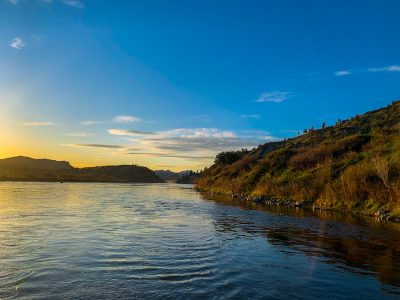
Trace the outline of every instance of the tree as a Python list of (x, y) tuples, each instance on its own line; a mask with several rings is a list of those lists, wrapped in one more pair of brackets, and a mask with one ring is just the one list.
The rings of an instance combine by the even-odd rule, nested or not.
[(235, 151), (228, 151), (222, 152), (218, 154), (217, 155), (214, 162), (216, 163), (214, 164), (223, 164), (221, 165), (231, 164), (239, 160), (246, 155), (249, 151), (246, 149), (241, 149), (243, 150)]

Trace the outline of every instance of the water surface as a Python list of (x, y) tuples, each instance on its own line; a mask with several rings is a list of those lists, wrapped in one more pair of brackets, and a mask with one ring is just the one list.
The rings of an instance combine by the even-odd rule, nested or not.
[(66, 298), (95, 299), (126, 298), (149, 299), (393, 299), (400, 298), (400, 225), (378, 222), (368, 218), (358, 218), (342, 214), (297, 209), (271, 208), (208, 199), (193, 190), (190, 186), (161, 184), (32, 183), (0, 182), (0, 299), (57, 299)]

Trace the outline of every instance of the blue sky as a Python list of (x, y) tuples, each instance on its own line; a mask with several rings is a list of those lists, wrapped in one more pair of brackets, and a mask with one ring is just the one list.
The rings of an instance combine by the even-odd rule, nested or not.
[(298, 130), (319, 126), (324, 121), (328, 123), (383, 106), (400, 97), (400, 1), (355, 1), (267, 1), (154, 1), (0, 0), (0, 115), (2, 143), (0, 151), (2, 157), (18, 154), (69, 160), (76, 165), (93, 165), (117, 163), (139, 163), (153, 168), (196, 169), (209, 165), (218, 151), (253, 146), (266, 141), (295, 135)]

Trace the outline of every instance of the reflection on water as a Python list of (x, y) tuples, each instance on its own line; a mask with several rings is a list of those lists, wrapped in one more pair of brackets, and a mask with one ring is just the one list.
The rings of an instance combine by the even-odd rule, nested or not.
[(240, 298), (263, 299), (312, 299), (318, 297), (325, 299), (393, 299), (400, 296), (400, 228), (398, 224), (376, 222), (369, 218), (363, 218), (329, 212), (235, 203), (224, 199), (209, 199), (192, 190), (190, 186), (161, 184), (135, 185), (126, 184), (54, 183), (3, 183), (0, 187), (0, 298), (95, 298), (99, 299), (120, 298), (185, 299), (189, 298), (236, 299)]
[(244, 203), (219, 196), (212, 199), (227, 205), (234, 205), (246, 209), (262, 210), (273, 213), (276, 217), (270, 217), (264, 227), (259, 223), (243, 221), (239, 218), (224, 217), (216, 223), (225, 231), (236, 231), (252, 235), (257, 234), (265, 236), (269, 243), (282, 247), (282, 252), (287, 248), (298, 251), (306, 255), (324, 258), (325, 263), (331, 263), (342, 269), (361, 274), (375, 274), (382, 283), (388, 284), (400, 287), (400, 225), (389, 222), (380, 222), (368, 217), (354, 216), (347, 213), (334, 212), (330, 211), (295, 208), (290, 208), (286, 206), (269, 206), (253, 203)]

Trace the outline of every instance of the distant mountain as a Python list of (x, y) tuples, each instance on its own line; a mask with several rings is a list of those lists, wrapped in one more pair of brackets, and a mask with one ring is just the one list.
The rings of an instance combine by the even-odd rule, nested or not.
[(213, 165), (204, 171), (202, 176), (197, 182), (197, 187), (201, 190), (228, 195), (245, 199), (255, 199), (259, 202), (290, 203), (296, 204), (307, 203), (318, 207), (345, 210), (367, 214), (376, 214), (379, 218), (400, 217), (400, 101), (396, 101), (387, 107), (355, 116), (347, 120), (338, 120), (334, 126), (327, 126), (323, 123), (320, 129), (311, 128), (304, 131), (297, 137), (261, 145), (251, 150), (231, 151), (218, 154)]
[(195, 183), (196, 179), (202, 174), (199, 172), (195, 172), (191, 170), (187, 170), (178, 172), (174, 172), (169, 170), (157, 170), (156, 169), (155, 174), (165, 181), (170, 182), (184, 184), (191, 184)]
[(77, 168), (72, 167), (67, 161), (58, 161), (46, 159), (36, 159), (20, 156), (10, 158), (0, 159), (0, 180), (47, 181), (66, 181), (99, 182), (126, 182), (155, 183), (164, 182), (155, 173), (148, 168), (136, 165), (102, 166), (97, 167)]
[(165, 181), (176, 181), (176, 180), (178, 177), (178, 173), (172, 172), (174, 171), (166, 170), (155, 170), (154, 173), (159, 177)]
[(174, 172), (170, 170), (157, 170), (155, 171), (154, 171), (156, 175), (165, 181), (172, 182), (177, 182), (183, 175), (188, 173), (192, 171), (188, 170), (178, 172)]

